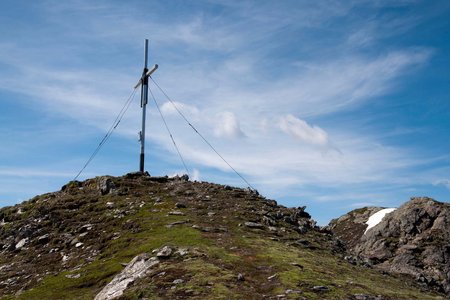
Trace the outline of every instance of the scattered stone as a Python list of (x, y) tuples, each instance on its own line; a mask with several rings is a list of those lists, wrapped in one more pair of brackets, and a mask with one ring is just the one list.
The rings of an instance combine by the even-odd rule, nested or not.
[(203, 232), (210, 232), (215, 233), (228, 232), (228, 229), (224, 227), (217, 227), (219, 228), (211, 227), (201, 227), (197, 225), (193, 225), (192, 228), (200, 230)]
[(298, 263), (294, 262), (295, 263), (291, 263), (291, 265), (295, 266), (301, 269), (304, 269), (303, 265), (302, 265)]
[(159, 258), (169, 258), (171, 255), (173, 251), (169, 246), (165, 246), (159, 250), (156, 255)]
[(301, 294), (302, 292), (301, 290), (297, 290), (287, 289), (285, 292), (285, 294)]
[(305, 234), (308, 230), (309, 229), (305, 226), (299, 226), (294, 229), (300, 234)]
[(167, 214), (169, 215), (173, 215), (182, 216), (186, 215), (182, 212), (180, 211), (172, 211)]
[(159, 273), (155, 276), (160, 277), (162, 277), (167, 273), (164, 271)]
[(168, 176), (153, 176), (149, 178), (148, 179), (148, 180), (153, 182), (164, 183), (168, 182)]
[(187, 207), (185, 203), (179, 202), (178, 201), (175, 205), (176, 208), (186, 208)]
[(106, 202), (106, 207), (109, 209), (111, 209), (115, 207), (115, 206), (114, 202)]
[(237, 280), (240, 281), (245, 281), (245, 277), (244, 276), (242, 273), (239, 273), (237, 277)]
[(327, 292), (331, 289), (329, 287), (325, 286), (315, 286), (311, 289), (314, 291), (319, 292)]
[(208, 215), (210, 217), (216, 215), (216, 213), (214, 212), (208, 212), (207, 216)]
[(175, 279), (173, 282), (173, 284), (179, 285), (177, 284), (181, 284), (185, 281), (182, 279)]
[(267, 225), (270, 226), (276, 226), (277, 224), (277, 222), (271, 218), (266, 216), (263, 216), (262, 223)]
[(270, 276), (266, 279), (270, 280), (274, 279), (278, 277), (278, 274), (275, 274)]
[(64, 276), (67, 278), (74, 279), (80, 278), (81, 274), (69, 274)]
[(175, 252), (175, 253), (181, 256), (186, 256), (189, 252), (187, 248), (181, 248), (179, 249)]
[(28, 238), (24, 238), (22, 239), (15, 245), (15, 249), (19, 250), (20, 249), (25, 246), (25, 245), (28, 241)]
[(49, 239), (49, 234), (45, 234), (37, 238), (37, 242), (40, 244), (44, 244), (48, 243)]
[(244, 225), (250, 228), (263, 229), (264, 227), (265, 226), (259, 223), (251, 222), (245, 222)]
[(377, 296), (368, 295), (364, 294), (354, 294), (352, 299), (357, 300), (382, 300), (386, 299), (384, 297), (379, 295)]
[(82, 226), (81, 226), (78, 231), (80, 233), (82, 233), (92, 230), (93, 226), (92, 224), (86, 224)]
[(75, 244), (75, 247), (78, 248), (84, 245), (83, 244), (82, 242), (79, 242)]
[(170, 228), (176, 225), (180, 225), (185, 224), (191, 221), (187, 220), (182, 220), (180, 221), (173, 222), (171, 223), (166, 225), (167, 228)]

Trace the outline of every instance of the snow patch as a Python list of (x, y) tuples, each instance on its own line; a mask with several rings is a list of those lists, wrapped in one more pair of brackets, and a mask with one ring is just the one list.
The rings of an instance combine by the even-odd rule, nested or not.
[(383, 209), (370, 216), (367, 222), (366, 223), (368, 226), (365, 231), (364, 234), (371, 228), (375, 226), (381, 222), (385, 216), (385, 215), (390, 213), (397, 209), (395, 208), (385, 208), (387, 209)]

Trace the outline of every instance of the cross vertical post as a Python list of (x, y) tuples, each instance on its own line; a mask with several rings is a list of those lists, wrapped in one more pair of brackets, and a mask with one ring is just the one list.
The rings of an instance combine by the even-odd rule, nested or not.
[(135, 87), (136, 88), (141, 84), (141, 96), (142, 118), (142, 128), (139, 134), (140, 148), (140, 157), (139, 172), (144, 173), (145, 155), (145, 131), (146, 125), (145, 127), (146, 115), (146, 106), (148, 102), (148, 77), (154, 72), (155, 72), (159, 65), (155, 65), (150, 71), (147, 69), (148, 55), (148, 39), (145, 39), (144, 63), (144, 67), (143, 71), (142, 76), (138, 83)]
[(139, 171), (143, 173), (144, 172), (145, 150), (145, 132), (146, 110), (146, 105), (148, 101), (148, 78), (146, 74), (148, 70), (147, 68), (148, 54), (148, 39), (145, 39), (145, 46), (144, 63), (144, 67), (142, 76), (141, 81), (142, 79), (141, 90), (141, 96), (142, 118), (142, 128), (140, 134), (140, 141), (141, 145), (140, 150), (140, 160)]

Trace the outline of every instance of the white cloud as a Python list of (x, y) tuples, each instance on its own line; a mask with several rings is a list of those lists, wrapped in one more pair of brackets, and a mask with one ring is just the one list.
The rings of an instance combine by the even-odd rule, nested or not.
[(233, 138), (243, 137), (246, 135), (242, 131), (240, 127), (239, 121), (234, 113), (228, 111), (217, 114), (216, 122), (214, 131), (216, 136), (220, 137)]
[[(378, 182), (400, 186), (425, 181), (432, 177), (412, 176), (408, 171), (423, 160), (405, 146), (389, 146), (380, 143), (379, 135), (371, 129), (351, 131), (332, 119), (341, 112), (357, 108), (377, 97), (387, 94), (402, 84), (402, 78), (412, 70), (425, 64), (432, 55), (431, 49), (410, 47), (382, 49), (376, 55), (361, 48), (379, 44), (379, 20), (348, 25), (352, 32), (335, 32), (340, 39), (329, 45), (319, 44), (328, 39), (311, 39), (310, 29), (318, 30), (333, 23), (332, 17), (346, 15), (353, 5), (333, 2), (295, 5), (291, 10), (287, 3), (223, 2), (234, 14), (209, 16), (206, 12), (178, 16), (166, 21), (166, 14), (145, 16), (132, 7), (124, 13), (120, 4), (96, 6), (91, 9), (87, 1), (77, 1), (76, 5), (63, 3), (59, 9), (71, 11), (81, 3), (88, 5), (81, 11), (84, 18), (71, 19), (75, 24), (66, 20), (66, 15), (57, 10), (44, 18), (75, 40), (67, 54), (58, 47), (65, 42), (57, 39), (58, 45), (49, 43), (47, 48), (21, 49), (18, 43), (3, 42), (0, 46), (0, 62), (14, 72), (0, 71), (2, 89), (26, 95), (48, 111), (102, 129), (108, 126), (139, 76), (139, 70), (126, 68), (120, 64), (140, 66), (142, 38), (150, 34), (151, 61), (159, 59), (160, 68), (154, 76), (172, 98), (177, 106), (230, 163), (259, 188), (282, 193), (298, 188), (330, 186), (342, 189)], [(197, 166), (192, 175), (194, 179), (201, 170), (203, 180), (219, 175), (210, 170), (231, 171), (179, 118), (173, 106), (166, 101), (161, 106), (187, 164)], [(158, 152), (159, 158), (172, 162), (176, 154), (155, 110), (149, 104), (148, 135), (152, 147), (168, 150)], [(138, 98), (118, 130), (123, 135), (134, 138), (139, 129), (140, 114)], [(121, 55), (106, 60), (115, 62), (103, 65), (105, 53), (97, 54), (102, 49), (111, 49), (120, 45)], [(331, 151), (324, 153), (312, 147), (333, 148), (330, 138), (338, 144), (342, 154)], [(123, 49), (138, 58), (124, 61)], [(79, 30), (79, 19), (88, 27), (93, 30)], [(285, 48), (296, 55), (280, 55)], [(364, 195), (363, 190), (350, 201), (356, 201)], [(362, 120), (355, 114), (355, 127)], [(66, 62), (72, 63), (72, 68), (62, 68)], [(8, 171), (0, 171), (0, 175), (8, 177)], [(319, 188), (313, 199), (326, 199), (318, 197)], [(49, 50), (53, 55), (41, 55)], [(327, 126), (321, 124), (326, 116)], [(326, 131), (313, 123), (325, 126)], [(245, 137), (237, 141), (229, 138)], [(357, 49), (348, 50), (359, 43)], [(112, 50), (108, 55), (118, 55)], [(308, 57), (306, 62), (299, 57)], [(163, 5), (158, 4), (155, 12)]]
[(450, 179), (443, 179), (441, 180), (435, 181), (435, 183), (433, 184), (438, 185), (442, 185), (449, 189), (450, 189)]
[(182, 112), (180, 113), (186, 114), (190, 115), (188, 116), (197, 117), (199, 114), (199, 109), (194, 106), (184, 103), (175, 101), (171, 102), (167, 101), (160, 107), (163, 114), (166, 115), (177, 115), (178, 113), (177, 109)]
[(315, 126), (311, 126), (304, 121), (293, 116), (289, 114), (280, 118), (279, 126), (282, 130), (298, 140), (305, 143), (317, 146), (326, 147), (329, 145), (329, 141), (328, 134), (324, 130), (319, 127)]

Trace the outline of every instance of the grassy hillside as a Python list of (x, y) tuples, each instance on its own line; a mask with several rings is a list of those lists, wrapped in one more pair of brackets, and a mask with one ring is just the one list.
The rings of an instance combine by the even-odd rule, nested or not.
[(119, 299), (260, 299), (264, 298), (285, 299), (375, 299), (368, 296), (382, 295), (381, 299), (444, 299), (441, 295), (420, 290), (409, 278), (387, 275), (366, 267), (351, 264), (342, 258), (346, 255), (341, 244), (329, 233), (318, 228), (302, 208), (285, 208), (250, 191), (202, 182), (192, 182), (182, 179), (130, 175), (122, 177), (99, 177), (81, 182), (71, 182), (58, 192), (41, 195), (14, 207), (1, 208), (0, 214), (0, 299), (93, 299), (98, 292), (136, 256), (145, 253), (155, 257), (156, 250), (168, 245), (174, 252), (145, 275), (131, 284)]

